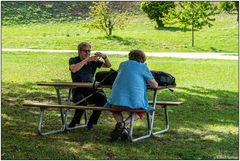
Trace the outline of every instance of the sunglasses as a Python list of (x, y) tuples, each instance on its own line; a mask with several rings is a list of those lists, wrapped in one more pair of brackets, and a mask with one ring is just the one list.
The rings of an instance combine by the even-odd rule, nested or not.
[(82, 51), (86, 53), (90, 53), (92, 51), (90, 50), (79, 50)]

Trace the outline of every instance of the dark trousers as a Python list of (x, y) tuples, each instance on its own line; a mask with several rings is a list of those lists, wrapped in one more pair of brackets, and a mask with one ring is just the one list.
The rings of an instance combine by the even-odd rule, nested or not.
[[(82, 99), (90, 95), (90, 94), (94, 94), (91, 97), (84, 101), (76, 105), (81, 105), (85, 106), (89, 104), (93, 104), (96, 106), (98, 106), (103, 107), (107, 100), (106, 96), (104, 92), (105, 91), (99, 90), (95, 94), (93, 89), (83, 88), (77, 88), (73, 90), (73, 102), (76, 103)], [(92, 114), (89, 119), (88, 124), (89, 125), (97, 124), (97, 122), (100, 116), (101, 112), (102, 111), (99, 111), (93, 110)], [(72, 121), (79, 124), (80, 122), (81, 117), (83, 114), (85, 110), (77, 110), (79, 109), (75, 110), (75, 113)]]

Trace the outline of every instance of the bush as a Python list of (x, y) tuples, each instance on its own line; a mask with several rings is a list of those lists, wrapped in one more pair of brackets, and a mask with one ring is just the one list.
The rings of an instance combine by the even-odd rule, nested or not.
[[(59, 22), (66, 21), (83, 20), (89, 17), (89, 8), (93, 2), (89, 1), (71, 1), (67, 2), (61, 1), (57, 2), (51, 1), (30, 1), (26, 2), (22, 1), (2, 1), (2, 25), (21, 24), (38, 23)], [(139, 2), (110, 2), (111, 5), (114, 11), (126, 10), (134, 14), (140, 12)]]
[(41, 23), (45, 23), (55, 21), (69, 21), (81, 19), (85, 19), (88, 15), (89, 7), (90, 6), (92, 2), (45, 2), (41, 1), (23, 2), (19, 2), (15, 1), (13, 2), (3, 1), (2, 4), (2, 24), (4, 25), (17, 24), (22, 24), (37, 23), (35, 22)]
[(92, 28), (100, 29), (106, 33), (106, 36), (111, 36), (114, 29), (124, 29), (124, 28), (127, 23), (129, 18), (127, 9), (119, 8), (115, 8), (116, 4), (115, 2), (95, 2), (94, 1), (93, 6), (90, 7), (90, 14), (91, 18), (90, 22), (86, 24), (87, 27)]
[(218, 2), (218, 6), (217, 4), (219, 10), (229, 12), (227, 13), (232, 12), (236, 10), (235, 3), (236, 2), (227, 1), (225, 2)]
[(149, 18), (155, 21), (156, 21), (157, 25), (158, 28), (163, 27), (164, 27), (164, 25), (162, 21), (163, 16), (164, 18), (163, 14), (168, 14), (168, 10), (171, 8), (175, 8), (175, 6), (174, 2), (168, 2), (161, 1), (157, 2), (142, 2), (141, 5), (141, 9), (147, 14)]

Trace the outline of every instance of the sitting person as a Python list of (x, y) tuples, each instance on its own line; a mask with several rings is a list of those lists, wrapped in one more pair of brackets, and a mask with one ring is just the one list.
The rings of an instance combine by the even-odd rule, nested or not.
[[(118, 74), (113, 84), (112, 88), (112, 92), (107, 102), (104, 107), (121, 109), (126, 111), (128, 109), (147, 109), (149, 108), (146, 90), (147, 85), (145, 84), (148, 83), (151, 88), (157, 88), (158, 84), (147, 66), (144, 62), (146, 61), (146, 57), (144, 52), (140, 50), (132, 50), (129, 54), (129, 60), (121, 63), (118, 70)], [(115, 128), (111, 133), (111, 141), (117, 140), (120, 136), (122, 140), (126, 140), (128, 137), (128, 132), (126, 126), (130, 123), (131, 117), (129, 116), (125, 121), (121, 112), (113, 112), (113, 116), (117, 122)], [(138, 112), (135, 116), (135, 120), (143, 117), (144, 113)]]
[[(110, 69), (111, 65), (106, 55), (99, 52), (96, 52), (94, 56), (90, 56), (91, 49), (91, 45), (89, 43), (83, 42), (78, 45), (78, 56), (70, 58), (69, 61), (69, 69), (71, 72), (71, 77), (73, 82), (93, 82), (93, 77), (95, 73), (97, 68), (105, 67)], [(101, 89), (101, 91), (96, 93), (91, 97), (84, 101), (76, 105), (82, 105), (86, 106), (87, 104), (88, 103), (95, 104), (95, 106), (103, 106), (107, 101), (105, 94)], [(90, 94), (94, 93), (94, 89), (88, 88), (74, 88), (72, 93), (73, 95), (73, 102), (76, 103), (81, 100), (85, 97), (90, 95)], [(101, 112), (102, 111), (98, 111), (94, 110), (88, 122), (87, 126), (88, 130), (93, 128), (93, 124), (97, 124), (97, 122), (100, 116)], [(71, 122), (69, 125), (70, 128), (75, 127), (75, 125), (80, 123), (80, 121), (81, 117), (84, 112), (84, 110), (79, 110), (77, 109)], [(98, 61), (101, 57), (104, 61)]]

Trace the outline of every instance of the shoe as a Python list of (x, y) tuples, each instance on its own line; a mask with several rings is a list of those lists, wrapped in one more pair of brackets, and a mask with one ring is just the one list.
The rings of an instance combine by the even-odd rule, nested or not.
[(115, 125), (115, 129), (111, 132), (110, 137), (111, 137), (111, 141), (115, 141), (116, 140), (120, 137), (124, 127), (123, 123), (119, 122)]
[(129, 135), (129, 131), (125, 128), (124, 128), (120, 136), (122, 141), (124, 141), (128, 139)]
[(80, 119), (81, 117), (78, 113), (78, 116), (74, 116), (71, 121), (68, 127), (71, 128), (75, 127), (77, 125), (75, 124), (80, 124)]
[(94, 129), (93, 128), (93, 124), (89, 124), (88, 122), (87, 127), (87, 129), (90, 130)]
[(72, 120), (69, 125), (69, 126), (67, 127), (72, 128), (76, 126), (76, 122), (73, 120)]

